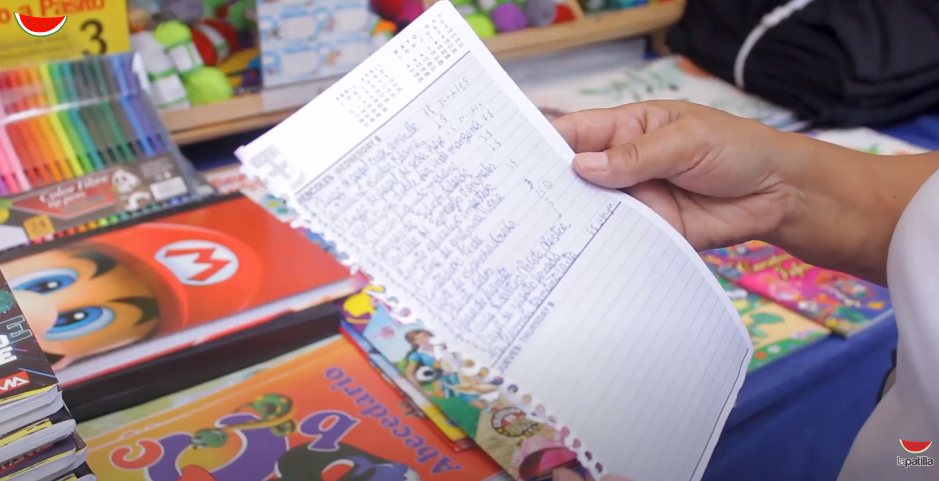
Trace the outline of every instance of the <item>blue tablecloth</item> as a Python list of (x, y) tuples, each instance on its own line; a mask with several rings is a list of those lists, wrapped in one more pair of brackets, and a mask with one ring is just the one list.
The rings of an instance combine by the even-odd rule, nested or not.
[(746, 380), (716, 448), (704, 477), (704, 481), (832, 481), (836, 478), (855, 436), (875, 406), (881, 385), (892, 364), (892, 350), (896, 348), (897, 332), (893, 319), (889, 319), (847, 340), (831, 337), (752, 373)]
[[(704, 477), (704, 481), (834, 481), (857, 433), (874, 408), (884, 378), (892, 364), (892, 351), (896, 348), (897, 334), (894, 319), (889, 319), (849, 339), (828, 338), (754, 372), (746, 380)], [(218, 167), (235, 161), (231, 151), (258, 136), (262, 132), (252, 132), (184, 148), (184, 152), (201, 171)], [(930, 149), (939, 149), (939, 116), (929, 116), (902, 126), (880, 131)]]

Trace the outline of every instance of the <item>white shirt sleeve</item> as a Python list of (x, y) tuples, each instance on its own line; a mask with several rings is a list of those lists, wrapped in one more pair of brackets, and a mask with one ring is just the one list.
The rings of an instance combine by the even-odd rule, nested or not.
[[(903, 448), (898, 440), (939, 443), (939, 171), (921, 188), (904, 211), (894, 233), (888, 253), (887, 277), (899, 334), (895, 380), (857, 436), (839, 477), (839, 481), (939, 481), (939, 446), (934, 446), (919, 455), (909, 454)], [(900, 466), (907, 458), (926, 465)]]

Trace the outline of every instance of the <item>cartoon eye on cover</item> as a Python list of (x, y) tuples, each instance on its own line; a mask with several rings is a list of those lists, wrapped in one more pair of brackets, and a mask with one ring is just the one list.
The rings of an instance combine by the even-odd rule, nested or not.
[(338, 449), (333, 451), (318, 451), (310, 448), (305, 444), (294, 447), (280, 457), (276, 467), (280, 475), (279, 481), (308, 481), (316, 479), (334, 481), (421, 481), (420, 475), (406, 465), (381, 458), (345, 443), (338, 443)]
[(248, 246), (222, 232), (177, 224), (149, 223), (103, 235), (67, 246), (14, 260), (2, 265), (2, 270), (52, 366), (58, 369), (84, 358), (135, 343), (160, 334), (180, 331), (193, 323), (217, 319), (231, 312), (232, 307), (213, 300), (225, 289), (234, 289), (225, 298), (250, 299), (256, 289), (249, 277), (258, 275), (260, 267), (255, 255)]

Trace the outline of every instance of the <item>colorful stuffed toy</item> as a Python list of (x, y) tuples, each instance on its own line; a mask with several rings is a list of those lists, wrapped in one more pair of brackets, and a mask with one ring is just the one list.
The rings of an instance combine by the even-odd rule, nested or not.
[(234, 93), (225, 73), (215, 67), (207, 66), (193, 42), (192, 30), (186, 25), (179, 21), (169, 21), (159, 24), (153, 33), (153, 38), (163, 46), (165, 52), (178, 72), (185, 88), (190, 104), (195, 105), (211, 103), (230, 99)]
[(510, 0), (479, 0), (478, 6), (490, 17), (498, 32), (503, 33), (521, 30), (528, 26), (528, 20), (524, 11), (520, 5)]

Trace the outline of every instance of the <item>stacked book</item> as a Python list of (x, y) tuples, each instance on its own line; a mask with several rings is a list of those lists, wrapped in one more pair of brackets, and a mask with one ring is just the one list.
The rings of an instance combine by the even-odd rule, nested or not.
[[(0, 481), (43, 481), (74, 480), (93, 481), (95, 477), (84, 463), (87, 456), (85, 444), (75, 431), (76, 424), (64, 404), (57, 379), (5, 278), (0, 274)], [(64, 333), (82, 323), (81, 322), (61, 326)]]

